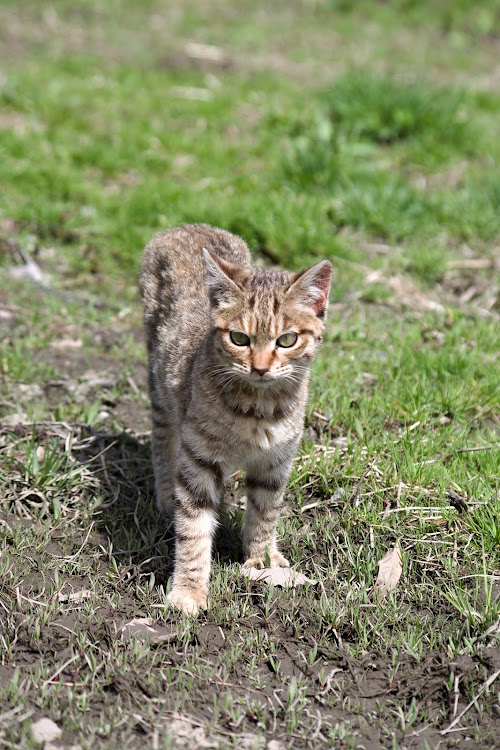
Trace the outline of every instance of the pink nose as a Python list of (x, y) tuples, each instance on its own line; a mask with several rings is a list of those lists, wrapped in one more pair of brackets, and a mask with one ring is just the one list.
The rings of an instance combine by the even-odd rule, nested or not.
[(253, 370), (253, 371), (257, 373), (262, 377), (269, 371), (269, 368), (262, 368), (262, 369), (254, 367)]

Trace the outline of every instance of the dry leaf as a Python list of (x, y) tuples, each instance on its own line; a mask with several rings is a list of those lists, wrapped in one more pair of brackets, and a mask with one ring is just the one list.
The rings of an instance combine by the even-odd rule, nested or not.
[(482, 634), (481, 638), (488, 637), (496, 637), (494, 636), (500, 637), (500, 618), (498, 621), (491, 626)]
[(83, 345), (83, 341), (78, 338), (75, 339), (63, 338), (58, 340), (54, 341), (50, 344), (51, 348), (59, 350), (81, 348)]
[(248, 579), (267, 583), (275, 586), (288, 587), (294, 588), (300, 585), (307, 584), (316, 585), (318, 581), (309, 579), (301, 573), (288, 568), (276, 567), (269, 567), (259, 568), (251, 567), (249, 568), (242, 568), (242, 574), (248, 577)]
[(151, 643), (156, 645), (167, 642), (167, 643), (176, 640), (177, 636), (175, 632), (168, 631), (167, 629), (154, 623), (151, 618), (136, 618), (124, 624), (121, 630), (122, 640), (134, 638), (142, 642), (150, 641)]
[(68, 594), (61, 591), (57, 595), (58, 601), (62, 603), (68, 602), (75, 603), (80, 603), (86, 599), (91, 598), (93, 594), (90, 590), (79, 590), (81, 591), (72, 592)]
[(226, 56), (223, 50), (219, 47), (211, 45), (194, 42), (187, 42), (185, 45), (185, 52), (189, 57), (197, 59), (220, 63), (225, 62)]
[(185, 86), (174, 86), (170, 88), (170, 94), (175, 97), (196, 101), (209, 101), (213, 98), (213, 94), (209, 89), (197, 87)]
[(211, 739), (207, 737), (206, 731), (203, 725), (198, 720), (193, 717), (179, 713), (174, 713), (171, 719), (164, 720), (163, 726), (167, 731), (169, 737), (175, 737), (175, 748), (190, 750), (194, 748), (202, 748), (211, 749), (219, 746), (218, 741), (219, 737)]
[(383, 558), (378, 562), (379, 568), (378, 574), (374, 588), (374, 592), (377, 599), (381, 601), (387, 593), (395, 589), (402, 574), (402, 557), (399, 542), (397, 542), (395, 546), (385, 554)]
[(28, 257), (25, 264), (17, 266), (11, 268), (9, 272), (12, 278), (27, 280), (40, 284), (48, 284), (50, 281), (50, 276), (42, 271), (39, 265), (35, 261)]

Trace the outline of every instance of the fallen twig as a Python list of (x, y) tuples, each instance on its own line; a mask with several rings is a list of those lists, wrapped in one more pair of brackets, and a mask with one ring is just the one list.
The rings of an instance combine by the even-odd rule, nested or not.
[(460, 713), (453, 721), (448, 727), (440, 732), (441, 735), (445, 735), (450, 732), (465, 714), (467, 713), (477, 700), (478, 697), (493, 684), (493, 683), (500, 675), (500, 670), (497, 671), (489, 677), (479, 690), (477, 694), (473, 699)]

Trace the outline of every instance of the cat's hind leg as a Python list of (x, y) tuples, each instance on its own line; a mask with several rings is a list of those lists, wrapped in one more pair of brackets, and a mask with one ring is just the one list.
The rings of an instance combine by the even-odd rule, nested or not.
[(174, 497), (175, 475), (180, 446), (180, 431), (177, 425), (172, 422), (164, 411), (157, 407), (152, 406), (152, 454), (155, 482), (155, 504), (160, 513), (168, 517), (173, 517), (175, 506)]

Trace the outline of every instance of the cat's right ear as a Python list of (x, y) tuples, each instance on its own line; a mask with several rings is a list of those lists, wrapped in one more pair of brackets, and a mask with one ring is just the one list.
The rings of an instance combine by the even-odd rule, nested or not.
[(244, 280), (245, 270), (226, 261), (225, 261), (212, 251), (203, 248), (202, 253), (207, 273), (207, 285), (210, 301), (213, 306), (218, 307), (233, 304), (237, 298), (241, 296), (242, 289), (241, 285)]

